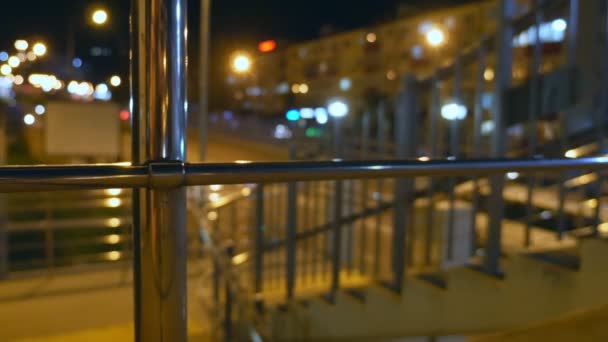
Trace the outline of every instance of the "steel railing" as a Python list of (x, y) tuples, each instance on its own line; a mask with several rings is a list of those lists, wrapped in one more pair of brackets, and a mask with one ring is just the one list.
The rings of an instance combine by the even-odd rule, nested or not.
[[(540, 166), (546, 156), (558, 158), (570, 155), (567, 150), (578, 146), (569, 142), (568, 119), (578, 115), (569, 109), (589, 96), (571, 86), (580, 75), (576, 67), (581, 58), (577, 50), (587, 39), (581, 38), (579, 0), (563, 1), (534, 1), (528, 14), (515, 18), (515, 2), (499, 1), (500, 24), (496, 34), (483, 37), (474, 46), (463, 48), (453, 61), (425, 77), (406, 76), (393, 109), (386, 100), (380, 102), (376, 111), (366, 110), (356, 119), (333, 121), (333, 146), (318, 154), (323, 157), (345, 158), (430, 159), (523, 156)], [(326, 251), (332, 280), (327, 292), (332, 297), (340, 287), (341, 272), (345, 269), (341, 255), (345, 249), (364, 248), (352, 244), (353, 225), (365, 226), (365, 220), (375, 216), (378, 223), (383, 221), (381, 213), (392, 210), (392, 227), (391, 238), (374, 244), (390, 244), (391, 255), (383, 260), (376, 254), (374, 264), (390, 263), (389, 284), (395, 291), (402, 287), (406, 263), (411, 261), (411, 240), (426, 239), (426, 245), (434, 238), (432, 229), (416, 231), (411, 222), (414, 218), (425, 216), (430, 227), (437, 214), (436, 200), (447, 203), (447, 259), (455, 254), (453, 244), (458, 201), (470, 203), (471, 244), (474, 248), (483, 242), (481, 269), (493, 275), (501, 275), (500, 258), (505, 244), (512, 241), (502, 241), (503, 229), (514, 204), (524, 205), (526, 214), (516, 221), (524, 226), (516, 244), (532, 249), (535, 241), (547, 237), (565, 245), (571, 241), (569, 231), (573, 226), (594, 235), (598, 234), (601, 221), (603, 172), (598, 172), (593, 180), (570, 186), (576, 180), (589, 176), (581, 168), (554, 169), (543, 172), (513, 168), (506, 183), (504, 172), (478, 171), (492, 164), (476, 165), (476, 161), (466, 161), (469, 173), (450, 169), (447, 162), (440, 162), (446, 173), (437, 174), (429, 170), (424, 173), (401, 174), (391, 183), (377, 182), (376, 189), (382, 194), (388, 185), (392, 199), (368, 204), (369, 182), (360, 182), (355, 193), (348, 177), (335, 179), (346, 180), (322, 185), (318, 182), (259, 185), (255, 199), (256, 213), (251, 212), (245, 231), (257, 228), (256, 234), (243, 240), (243, 250), (248, 252), (255, 267), (252, 277), (257, 292), (261, 292), (272, 272), (289, 299), (293, 297), (302, 276), (296, 269), (306, 268), (306, 261), (300, 261), (299, 252), (313, 239), (321, 236), (321, 252)], [(546, 18), (553, 19), (567, 17), (566, 38), (558, 54), (544, 57), (539, 28)], [(551, 85), (545, 80), (555, 74), (569, 84), (563, 108), (543, 107), (543, 92)], [(461, 122), (457, 120), (441, 122), (441, 106), (446, 100), (462, 103), (474, 112)], [(508, 147), (507, 124), (524, 124), (530, 127), (524, 132), (529, 144), (515, 153), (513, 145)], [(529, 58), (522, 58), (522, 49), (515, 51), (512, 38), (531, 27), (537, 27)], [(312, 210), (312, 215), (325, 215), (325, 220), (312, 226), (300, 220), (311, 213), (298, 203), (311, 201), (317, 203), (324, 196), (329, 197), (317, 207), (330, 206), (322, 213)], [(541, 118), (558, 127), (558, 137), (543, 146), (537, 130)], [(519, 86), (527, 94), (526, 107), (520, 114), (507, 105), (516, 100), (511, 94)], [(488, 142), (489, 151), (482, 150), (482, 123), (489, 114), (495, 126)], [(603, 146), (605, 121), (597, 115), (588, 118), (593, 124), (599, 144)], [(251, 210), (239, 206), (239, 201), (218, 210), (220, 221), (236, 212)], [(539, 217), (545, 221), (551, 219), (555, 232), (536, 234)], [(412, 177), (429, 178), (424, 195), (416, 192)], [(426, 215), (413, 214), (412, 202), (427, 199)], [(515, 53), (528, 65), (524, 67), (526, 77), (516, 76)], [(557, 199), (557, 203), (548, 208), (538, 204), (536, 198), (548, 195)], [(506, 188), (523, 192), (523, 203), (516, 202), (513, 195), (503, 197)], [(477, 217), (485, 214), (489, 222), (484, 225), (483, 237), (478, 236)], [(232, 220), (217, 223), (214, 227), (235, 230), (240, 223)], [(590, 192), (594, 205), (590, 216), (586, 207), (588, 197), (579, 198), (580, 192)], [(468, 147), (463, 146), (462, 134), (465, 130), (473, 135)], [(427, 142), (417, 138), (422, 127), (428, 127)], [(483, 104), (487, 91), (493, 95), (491, 109)], [(424, 258), (428, 265), (433, 253), (427, 245)], [(326, 191), (322, 196), (307, 196), (310, 186), (315, 193)], [(557, 118), (547, 115), (547, 110), (561, 110)], [(488, 80), (485, 73), (490, 67), (495, 80)], [(279, 262), (268, 265), (263, 260), (267, 257)], [(544, 60), (554, 65), (548, 69), (542, 67)], [(444, 176), (444, 180), (434, 180), (432, 176)], [(471, 190), (461, 191), (468, 184), (472, 184)], [(312, 179), (319, 182), (330, 178), (325, 177)], [(274, 182), (284, 181), (283, 177), (275, 177)], [(600, 113), (606, 106), (593, 110)], [(386, 117), (392, 115), (393, 125)], [(375, 120), (376, 132), (371, 132)], [(344, 148), (355, 145), (351, 151)], [(343, 166), (357, 165), (346, 162)], [(372, 164), (383, 162), (367, 161)]]
[[(437, 91), (440, 80), (453, 76), (453, 95), (458, 99), (461, 93), (462, 67), (470, 63), (485, 66), (485, 51), (491, 47), (491, 39), (484, 39), (479, 46), (457, 56), (453, 65), (439, 70), (429, 78), (420, 81), (411, 75), (405, 78), (403, 91), (395, 109), (394, 160), (219, 164), (185, 163), (186, 71), (186, 0), (132, 0), (132, 27), (133, 161), (132, 165), (88, 165), (0, 167), (0, 193), (118, 188), (133, 189), (133, 209), (135, 336), (138, 341), (186, 341), (186, 199), (184, 187), (217, 184), (257, 183), (254, 221), (246, 223), (252, 238), (242, 243), (238, 240), (228, 253), (215, 252), (216, 264), (228, 269), (243, 252), (253, 256), (252, 278), (256, 293), (263, 290), (266, 277), (263, 272), (278, 270), (278, 279), (288, 299), (296, 297), (299, 284), (297, 266), (302, 258), (309, 258), (308, 253), (320, 252), (319, 260), (329, 280), (327, 290), (331, 300), (342, 287), (343, 271), (353, 270), (354, 238), (344, 227), (362, 222), (373, 215), (381, 221), (383, 212), (391, 211), (390, 238), (383, 242), (390, 245), (386, 253), (377, 254), (372, 264), (388, 266), (388, 270), (378, 272), (391, 288), (400, 290), (404, 280), (408, 250), (406, 246), (415, 214), (417, 200), (426, 197), (430, 204), (427, 208), (430, 217), (435, 211), (434, 200), (448, 201), (448, 234), (446, 239), (450, 246), (454, 238), (455, 190), (462, 178), (473, 178), (476, 187), (474, 204), (478, 206), (482, 178), (487, 177), (491, 189), (488, 203), (489, 219), (485, 239), (483, 270), (493, 274), (500, 273), (501, 232), (504, 216), (504, 177), (505, 173), (537, 174), (548, 172), (564, 173), (574, 170), (598, 173), (596, 188), (601, 189), (604, 171), (608, 166), (608, 157), (511, 160), (499, 159), (505, 155), (505, 96), (511, 85), (513, 33), (522, 25), (513, 18), (513, 0), (500, 1), (501, 24), (496, 37), (496, 74), (494, 120), (496, 125), (491, 160), (445, 160), (411, 161), (417, 157), (416, 133), (423, 90)], [(377, 185), (381, 197), (369, 206), (369, 191), (364, 182), (358, 186), (351, 180), (393, 178), (391, 200), (382, 200), (384, 185)], [(307, 230), (299, 229), (301, 203), (315, 202), (310, 199), (325, 197), (318, 204), (317, 211), (324, 206), (325, 221), (306, 223)], [(426, 196), (416, 195), (415, 178), (447, 177), (448, 191), (435, 191), (431, 181)], [(267, 231), (268, 213), (264, 204), (269, 183), (287, 182), (270, 198), (282, 207), (273, 213), (277, 222)], [(575, 42), (578, 1), (571, 0), (567, 61), (571, 66), (576, 50)], [(440, 96), (431, 96), (431, 150), (436, 150)], [(560, 183), (558, 212), (562, 222), (567, 190), (564, 177)], [(298, 182), (323, 182), (319, 187), (299, 187)], [(385, 118), (380, 117), (379, 137), (386, 134)], [(481, 116), (475, 113), (475, 138), (479, 133)], [(334, 144), (334, 157), (343, 157), (340, 144)], [(477, 86), (474, 103), (479, 105), (482, 87)], [(220, 232), (242, 226), (238, 219)], [(596, 215), (592, 232), (597, 234), (600, 214)], [(478, 82), (482, 82), (483, 67), (475, 72)], [(317, 244), (309, 242), (321, 234), (324, 240)], [(381, 239), (375, 238), (375, 250), (381, 248)], [(338, 136), (341, 131), (337, 120), (334, 132)], [(269, 252), (276, 263), (267, 263)], [(359, 214), (350, 209), (356, 205), (360, 207)], [(536, 54), (533, 65), (539, 66), (539, 58)], [(538, 25), (541, 17), (536, 15), (533, 22)], [(228, 289), (224, 298), (229, 298), (233, 290)], [(380, 141), (380, 149), (386, 149), (385, 141)], [(233, 276), (225, 276), (225, 283), (233, 280)], [(309, 246), (308, 252), (302, 253), (302, 246)], [(299, 190), (312, 196), (299, 196)], [(560, 224), (560, 237), (565, 232)], [(598, 203), (601, 191), (596, 190)], [(457, 129), (451, 132), (457, 138)]]

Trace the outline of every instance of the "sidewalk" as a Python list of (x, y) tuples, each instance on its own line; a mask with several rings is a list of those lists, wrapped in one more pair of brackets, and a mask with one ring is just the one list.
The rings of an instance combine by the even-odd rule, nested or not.
[[(133, 297), (130, 276), (130, 268), (118, 268), (52, 276), (45, 276), (11, 280), (0, 282), (0, 335), (0, 341), (107, 341), (120, 342), (133, 340)], [(196, 285), (200, 283), (195, 275), (197, 269), (191, 268), (189, 283), (189, 335), (204, 337), (203, 321), (204, 317), (196, 295)]]

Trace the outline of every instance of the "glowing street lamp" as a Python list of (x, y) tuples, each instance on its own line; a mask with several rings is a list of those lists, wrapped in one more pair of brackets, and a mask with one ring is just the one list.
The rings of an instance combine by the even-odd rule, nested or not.
[(15, 41), (14, 46), (18, 51), (26, 51), (29, 45), (27, 41), (22, 39), (20, 39)]
[(45, 44), (40, 42), (38, 42), (33, 46), (32, 50), (36, 56), (40, 57), (45, 55), (47, 51), (47, 48)]
[(342, 119), (348, 114), (349, 108), (347, 104), (343, 100), (336, 99), (329, 102), (327, 110), (330, 116), (334, 118), (333, 123), (333, 150), (334, 158), (339, 159), (342, 157), (343, 146), (342, 139), (342, 130), (341, 125)]
[(102, 9), (99, 9), (94, 11), (91, 17), (92, 22), (95, 24), (100, 26), (106, 24), (108, 20), (108, 12)]
[(437, 47), (441, 45), (445, 42), (445, 35), (443, 31), (441, 29), (437, 28), (431, 28), (426, 34), (426, 40), (428, 44), (434, 47)]
[(9, 66), (10, 66), (13, 68), (17, 68), (20, 64), (21, 63), (20, 59), (16, 56), (11, 56), (10, 58), (9, 56), (8, 62), (7, 62)]
[(46, 111), (46, 107), (45, 109), (44, 105), (39, 104), (37, 105), (36, 105), (34, 110), (37, 115), (43, 115)]
[(317, 108), (316, 108), (314, 112), (315, 119), (318, 124), (323, 125), (327, 123), (329, 118), (328, 115), (327, 111), (325, 108), (321, 107)]
[(242, 74), (249, 72), (251, 68), (252, 63), (251, 58), (246, 55), (241, 53), (234, 56), (232, 62), (232, 67), (233, 71), (237, 73)]
[(117, 75), (115, 75), (110, 78), (110, 83), (113, 87), (117, 87), (121, 85), (122, 81), (120, 77)]
[(3, 64), (0, 68), (0, 72), (1, 74), (6, 76), (12, 73), (12, 67), (6, 64)]
[(451, 101), (442, 106), (441, 111), (441, 116), (445, 119), (449, 121), (461, 121), (465, 119), (467, 115), (467, 107), (462, 104), (456, 101)]
[(339, 100), (334, 100), (329, 103), (328, 108), (329, 115), (335, 118), (340, 118), (344, 117), (348, 114), (349, 108), (347, 104), (343, 101)]
[(29, 126), (34, 124), (36, 120), (36, 119), (33, 115), (28, 113), (28, 114), (25, 115), (23, 119), (24, 123)]
[(299, 110), (295, 109), (290, 109), (286, 114), (286, 119), (289, 121), (296, 121), (300, 120), (301, 116), (301, 114)]
[(465, 105), (457, 100), (453, 100), (444, 104), (441, 109), (441, 116), (446, 120), (450, 121), (450, 133), (451, 157), (457, 157), (459, 151), (460, 139), (460, 135), (459, 130), (460, 122), (464, 120), (467, 116), (467, 109)]

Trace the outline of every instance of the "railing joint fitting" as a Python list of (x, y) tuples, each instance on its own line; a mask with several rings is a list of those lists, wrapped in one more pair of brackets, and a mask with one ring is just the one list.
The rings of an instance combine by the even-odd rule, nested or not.
[(183, 161), (175, 160), (162, 160), (160, 161), (150, 161), (146, 163), (148, 170), (148, 188), (153, 189), (170, 189), (185, 186), (185, 164)]

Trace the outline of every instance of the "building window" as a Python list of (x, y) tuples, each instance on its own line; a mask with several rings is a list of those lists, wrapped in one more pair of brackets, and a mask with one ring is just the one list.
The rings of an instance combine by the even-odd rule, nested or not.
[(411, 55), (413, 59), (420, 60), (423, 56), (423, 47), (420, 45), (416, 45), (411, 48)]

